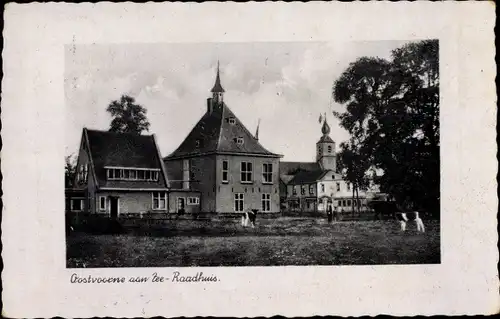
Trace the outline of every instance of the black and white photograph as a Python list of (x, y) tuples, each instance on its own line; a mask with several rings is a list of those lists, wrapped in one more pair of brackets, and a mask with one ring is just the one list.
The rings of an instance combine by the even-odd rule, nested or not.
[(494, 31), (495, 14), (492, 2), (455, 1), (279, 2), (130, 3), (7, 3), (4, 9), (1, 110), (1, 167), (2, 315), (9, 318), (227, 317), (396, 316), (414, 316), (495, 314), (500, 309), (498, 263), (497, 105)]
[(344, 43), (308, 42), (87, 45), (65, 45), (66, 155), (65, 159), (66, 251), (68, 268), (131, 267), (340, 265), (440, 264), (440, 223), (439, 42), (436, 38), (416, 41), (371, 41)]

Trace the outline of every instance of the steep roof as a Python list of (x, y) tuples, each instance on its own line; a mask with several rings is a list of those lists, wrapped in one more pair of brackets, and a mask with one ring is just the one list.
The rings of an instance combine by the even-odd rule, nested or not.
[(317, 170), (309, 171), (301, 170), (293, 177), (294, 178), (287, 183), (291, 185), (313, 183), (319, 180), (325, 174), (329, 171), (325, 170)]
[(220, 80), (219, 72), (218, 71), (214, 85), (211, 91), (211, 92), (216, 93), (224, 93), (225, 91), (222, 86)]
[[(90, 154), (98, 182), (99, 187), (128, 188), (135, 188), (166, 187), (166, 182), (164, 177), (159, 150), (157, 148), (153, 135), (139, 135), (128, 133), (117, 133), (102, 131), (83, 129), (87, 136)], [(159, 181), (108, 181), (106, 175), (106, 166), (116, 167), (160, 169)]]
[(217, 70), (216, 79), (213, 87), (211, 91), (213, 93), (224, 93), (225, 91), (222, 86), (221, 84), (219, 66), (219, 61), (217, 65)]
[[(182, 157), (186, 157), (209, 153), (226, 153), (246, 155), (250, 154), (259, 156), (280, 157), (280, 155), (273, 153), (264, 148), (259, 142), (247, 129), (224, 102), (218, 104), (214, 103), (212, 111), (207, 111), (193, 128), (186, 138), (175, 151), (164, 159), (167, 160)], [(237, 138), (241, 138), (244, 143), (237, 143)]]
[(323, 135), (319, 140), (317, 143), (317, 144), (319, 143), (326, 142), (331, 143), (335, 142), (331, 139), (331, 137), (327, 135)]
[(293, 175), (300, 170), (311, 171), (319, 170), (321, 169), (320, 165), (316, 162), (291, 162), (281, 161), (279, 167), (280, 165), (280, 175)]

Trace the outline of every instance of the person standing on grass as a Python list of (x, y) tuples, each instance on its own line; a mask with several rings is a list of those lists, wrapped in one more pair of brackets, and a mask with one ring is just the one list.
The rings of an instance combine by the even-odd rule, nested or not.
[(333, 212), (332, 209), (332, 205), (329, 204), (327, 208), (327, 215), (328, 223), (331, 223), (332, 221), (332, 216)]

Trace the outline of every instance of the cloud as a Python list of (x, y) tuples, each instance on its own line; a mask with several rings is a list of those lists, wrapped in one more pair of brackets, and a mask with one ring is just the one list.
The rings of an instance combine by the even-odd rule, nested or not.
[(264, 146), (275, 152), (285, 154), (285, 160), (314, 160), (316, 142), (321, 135), (318, 115), (327, 112), (332, 129), (331, 137), (339, 143), (347, 138), (347, 134), (331, 115), (331, 109), (342, 110), (343, 106), (332, 103), (331, 90), (334, 81), (348, 65), (358, 57), (364, 55), (390, 56), (390, 51), (402, 42), (349, 43), (228, 43), (164, 44), (82, 45), (73, 50), (66, 49), (65, 87), (67, 111), (67, 153), (73, 152), (78, 147), (82, 126), (104, 129), (109, 127), (110, 118), (105, 109), (111, 100), (117, 99), (123, 94), (131, 94), (141, 104), (147, 108), (152, 132), (157, 135), (162, 154), (166, 155), (177, 147), (206, 110), (206, 100), (214, 83), (217, 60), (220, 61), (222, 84), (226, 91), (226, 102), (252, 133), (261, 118), (260, 139)]

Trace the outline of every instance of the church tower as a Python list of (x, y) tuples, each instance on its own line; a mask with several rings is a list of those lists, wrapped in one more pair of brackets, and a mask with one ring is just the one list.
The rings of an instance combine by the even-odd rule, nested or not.
[(325, 117), (321, 131), (323, 136), (319, 140), (316, 145), (316, 160), (322, 169), (327, 170), (332, 170), (336, 172), (337, 168), (336, 163), (335, 142), (329, 136), (330, 132), (330, 128), (327, 122)]
[(219, 104), (223, 102), (223, 96), (225, 91), (222, 86), (221, 84), (220, 77), (219, 63), (218, 61), (217, 67), (217, 71), (215, 83), (211, 91), (213, 100), (215, 103)]

